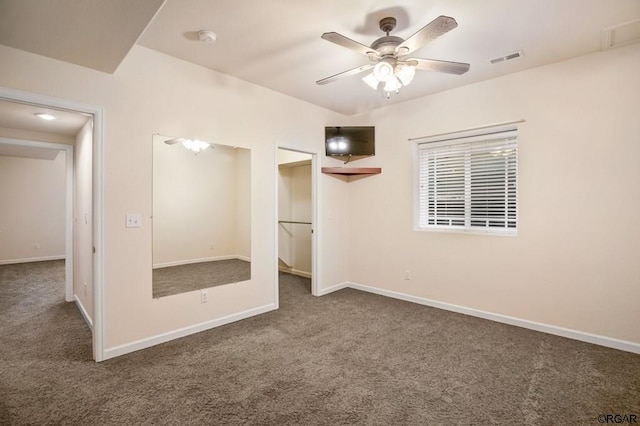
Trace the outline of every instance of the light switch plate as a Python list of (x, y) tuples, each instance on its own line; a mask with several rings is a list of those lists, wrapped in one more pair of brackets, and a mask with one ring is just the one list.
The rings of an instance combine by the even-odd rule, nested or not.
[(126, 227), (129, 228), (137, 228), (141, 227), (141, 214), (137, 213), (127, 213), (126, 216)]

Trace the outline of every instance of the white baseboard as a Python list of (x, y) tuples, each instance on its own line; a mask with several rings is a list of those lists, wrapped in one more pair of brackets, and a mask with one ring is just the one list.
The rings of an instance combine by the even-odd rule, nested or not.
[(323, 296), (334, 292), (345, 288), (349, 287), (351, 283), (345, 282), (326, 288), (320, 289), (318, 293), (318, 296)]
[(23, 263), (38, 262), (42, 261), (61, 260), (65, 260), (66, 256), (64, 255), (54, 255), (52, 256), (47, 256), (28, 258), (2, 260), (0, 260), (0, 265), (16, 264)]
[(104, 360), (105, 360), (150, 347), (173, 340), (227, 324), (265, 313), (276, 309), (276, 304), (269, 304), (220, 318), (193, 325), (129, 343), (104, 350)]
[(306, 278), (311, 278), (312, 274), (308, 272), (304, 271), (296, 270), (297, 269), (290, 268), (283, 266), (279, 266), (279, 271)]
[(91, 330), (93, 331), (93, 325), (92, 320), (78, 296), (74, 294), (74, 298), (76, 306), (77, 306), (81, 313), (85, 321)]
[[(533, 330), (576, 340), (630, 352), (640, 354), (640, 343), (622, 340), (561, 327), (484, 311), (439, 301), (433, 300), (398, 292), (373, 287), (362, 284), (352, 282), (341, 284), (342, 288), (347, 287), (367, 292), (428, 306), (454, 312), (490, 320)], [(327, 294), (332, 291), (324, 291), (321, 295)], [(341, 289), (336, 287), (333, 291)]]
[(235, 255), (227, 255), (223, 256), (220, 256), (205, 258), (190, 259), (167, 262), (155, 264), (151, 267), (154, 269), (193, 264), (208, 262), (237, 259), (242, 260), (250, 261), (250, 259), (243, 256)]

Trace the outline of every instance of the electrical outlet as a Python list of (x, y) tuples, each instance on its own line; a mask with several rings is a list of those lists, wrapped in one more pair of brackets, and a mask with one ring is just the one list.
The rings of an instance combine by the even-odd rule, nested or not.
[(405, 270), (405, 280), (409, 280), (411, 279), (411, 275), (410, 270), (406, 269), (408, 270)]
[(84, 284), (83, 282), (84, 292), (84, 296), (87, 297), (88, 295), (88, 286), (86, 282)]
[(34, 243), (33, 245), (33, 249), (35, 250), (39, 250), (40, 248), (40, 244), (38, 243)]
[(207, 290), (201, 290), (200, 294), (201, 298), (200, 296), (201, 303), (207, 303), (208, 301), (208, 294)]
[(126, 216), (126, 225), (124, 225), (128, 228), (137, 228), (141, 227), (141, 214), (137, 213), (127, 213)]

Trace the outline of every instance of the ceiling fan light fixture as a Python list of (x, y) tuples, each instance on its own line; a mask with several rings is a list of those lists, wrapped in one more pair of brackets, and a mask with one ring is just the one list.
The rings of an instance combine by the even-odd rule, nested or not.
[(369, 45), (362, 44), (336, 32), (327, 32), (322, 34), (321, 38), (366, 56), (371, 60), (369, 64), (345, 71), (317, 81), (316, 84), (323, 85), (373, 68), (373, 72), (361, 79), (376, 92), (382, 84), (384, 94), (389, 98), (391, 92), (399, 93), (399, 89), (410, 84), (414, 77), (416, 70), (429, 70), (459, 75), (463, 74), (469, 70), (470, 64), (466, 63), (418, 58), (407, 59), (406, 56), (417, 50), (427, 43), (445, 34), (459, 26), (453, 17), (441, 15), (436, 18), (416, 32), (406, 40), (389, 33), (396, 27), (396, 19), (392, 17), (382, 18), (379, 22), (380, 28), (386, 35), (375, 40)]
[(380, 82), (386, 82), (389, 78), (393, 76), (394, 71), (394, 67), (388, 62), (384, 61), (380, 61), (380, 62), (376, 64), (373, 70), (373, 74), (376, 79)]
[(395, 76), (391, 76), (393, 77), (387, 79), (385, 83), (384, 90), (386, 92), (395, 92), (397, 93), (402, 86), (402, 84), (399, 79)]
[(377, 90), (380, 82), (375, 76), (373, 72), (362, 78), (362, 80), (370, 87), (374, 90)]
[(410, 65), (403, 64), (399, 64), (396, 68), (395, 72), (395, 76), (399, 79), (403, 86), (409, 85), (412, 81), (415, 75), (415, 67)]

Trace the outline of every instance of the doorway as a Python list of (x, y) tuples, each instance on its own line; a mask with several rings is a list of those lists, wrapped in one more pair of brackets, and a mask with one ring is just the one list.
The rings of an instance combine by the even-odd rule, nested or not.
[[(64, 256), (65, 260), (65, 300), (75, 302), (92, 331), (93, 358), (97, 361), (104, 360), (103, 347), (102, 295), (103, 291), (102, 218), (102, 128), (102, 108), (30, 93), (0, 88), (0, 125), (3, 129), (1, 144), (19, 150), (64, 151), (66, 159), (65, 230)], [(40, 124), (29, 124), (34, 117), (35, 111), (46, 112), (55, 117), (65, 117), (48, 129)], [(76, 136), (71, 136), (74, 118), (80, 123)], [(84, 295), (84, 304), (79, 300)], [(77, 178), (83, 179), (81, 185)], [(65, 125), (71, 126), (64, 130)]]
[(316, 242), (317, 238), (316, 219), (316, 201), (315, 154), (286, 148), (280, 147), (277, 150), (277, 230), (276, 234), (277, 242), (277, 260), (278, 272), (308, 279), (308, 292), (317, 296), (316, 263)]
[(6, 126), (12, 124), (5, 113), (13, 106), (0, 100), (0, 162), (2, 167), (0, 171), (3, 205), (0, 215), (4, 228), (3, 245), (0, 251), (0, 264), (28, 263), (53, 260), (65, 260), (65, 274), (64, 297), (67, 302), (73, 301), (74, 260), (73, 255), (73, 175), (73, 145), (9, 138), (4, 135), (26, 135), (21, 129)]

